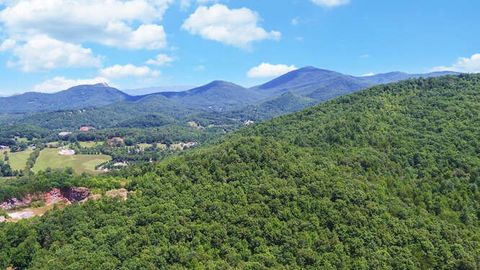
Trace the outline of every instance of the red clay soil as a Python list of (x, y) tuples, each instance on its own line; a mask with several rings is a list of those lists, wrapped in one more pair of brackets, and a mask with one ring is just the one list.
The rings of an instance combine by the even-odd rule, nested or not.
[(24, 197), (20, 199), (12, 198), (0, 204), (0, 208), (4, 210), (10, 210), (18, 208), (24, 208), (29, 206), (32, 202), (37, 201), (43, 201), (46, 205), (50, 205), (55, 204), (61, 202), (68, 204), (85, 200), (89, 197), (91, 193), (88, 188), (80, 187), (74, 187), (72, 188), (61, 189), (55, 188), (47, 192), (34, 194), (29, 194)]

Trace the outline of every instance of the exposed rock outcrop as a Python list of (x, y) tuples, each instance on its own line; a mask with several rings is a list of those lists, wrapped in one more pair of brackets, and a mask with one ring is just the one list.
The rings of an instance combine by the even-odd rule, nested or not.
[(61, 190), (57, 188), (55, 188), (47, 192), (43, 193), (43, 201), (48, 205), (58, 203), (64, 201), (62, 202), (67, 202), (67, 201), (62, 194)]
[(84, 187), (73, 187), (75, 188), (70, 188), (63, 190), (62, 191), (63, 196), (69, 201), (73, 203), (74, 202), (78, 202), (82, 201), (86, 199), (90, 196), (91, 193), (89, 189)]

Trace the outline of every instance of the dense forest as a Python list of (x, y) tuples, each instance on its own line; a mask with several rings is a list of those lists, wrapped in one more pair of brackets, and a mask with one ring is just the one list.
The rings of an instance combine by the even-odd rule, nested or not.
[[(480, 262), (480, 75), (461, 75), (429, 79), (417, 79), (376, 87), (324, 103), (300, 112), (248, 127), (225, 137), (216, 143), (168, 158), (159, 163), (137, 166), (118, 174), (117, 181), (126, 181), (131, 194), (126, 202), (107, 198), (52, 211), (42, 217), (15, 223), (0, 224), (0, 268), (35, 269), (294, 269), (479, 269)], [(77, 179), (79, 185), (90, 180), (85, 177)]]

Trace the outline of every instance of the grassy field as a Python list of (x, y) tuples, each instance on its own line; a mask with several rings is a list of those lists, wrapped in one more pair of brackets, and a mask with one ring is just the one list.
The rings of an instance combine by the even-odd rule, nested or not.
[(9, 152), (8, 155), (9, 159), (9, 163), (12, 169), (15, 170), (21, 170), (25, 169), (27, 161), (30, 155), (33, 151), (30, 149), (27, 150), (19, 152)]
[(33, 169), (34, 173), (48, 168), (57, 169), (61, 169), (69, 167), (73, 168), (78, 174), (85, 172), (94, 174), (99, 172), (95, 170), (96, 166), (111, 159), (111, 157), (104, 155), (84, 155), (62, 156), (58, 154), (59, 149), (43, 149)]
[[(140, 149), (144, 150), (148, 148), (153, 146), (153, 144), (141, 143), (137, 145), (141, 148)], [(158, 149), (165, 149), (167, 148), (165, 144), (162, 144), (158, 143), (157, 146)]]
[(104, 143), (102, 142), (88, 141), (90, 142), (79, 142), (80, 146), (86, 148), (92, 148), (102, 144)]

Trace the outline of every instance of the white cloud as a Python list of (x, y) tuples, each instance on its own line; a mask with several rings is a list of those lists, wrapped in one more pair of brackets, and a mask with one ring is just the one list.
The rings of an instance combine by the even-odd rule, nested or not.
[(160, 72), (156, 70), (152, 70), (152, 69), (146, 66), (137, 66), (130, 64), (125, 65), (116, 65), (99, 70), (101, 75), (107, 78), (113, 78), (136, 77), (158, 77), (160, 74)]
[(174, 0), (18, 0), (6, 2), (6, 8), (0, 11), (0, 20), (9, 35), (16, 40), (24, 40), (33, 35), (46, 35), (65, 42), (76, 43), (91, 42), (123, 48), (142, 49), (158, 49), (166, 46), (166, 37), (163, 27), (157, 24), (162, 18), (165, 11)]
[(14, 48), (16, 44), (16, 41), (12, 39), (7, 39), (3, 41), (0, 45), (0, 52), (3, 51), (5, 51), (10, 50)]
[(347, 4), (351, 1), (349, 0), (311, 0), (314, 4), (325, 7), (334, 7), (342, 5), (346, 5)]
[(276, 64), (265, 63), (261, 63), (261, 64), (257, 66), (252, 68), (247, 72), (247, 76), (251, 78), (258, 78), (273, 77), (280, 76), (284, 74), (297, 69), (298, 68), (293, 65)]
[(148, 59), (150, 60), (146, 61), (146, 64), (150, 65), (163, 66), (173, 62), (174, 60), (173, 58), (165, 54), (159, 54), (153, 59)]
[(130, 48), (134, 48), (138, 49), (142, 48), (151, 49), (158, 49), (166, 47), (167, 44), (166, 39), (166, 35), (163, 26), (152, 24), (142, 25), (136, 30), (131, 33), (131, 38), (127, 44)]
[(361, 75), (361, 77), (368, 77), (376, 75), (376, 73), (371, 72)]
[(26, 72), (42, 70), (47, 70), (64, 67), (66, 68), (81, 67), (95, 67), (99, 66), (101, 61), (98, 57), (94, 56), (91, 50), (78, 45), (64, 42), (41, 35), (42, 36), (35, 36), (25, 43), (19, 44), (16, 41), (16, 47), (8, 46), (16, 60), (9, 61), (8, 66), (17, 67)]
[(61, 91), (75, 86), (82, 85), (102, 83), (109, 83), (108, 79), (100, 77), (93, 78), (89, 79), (69, 79), (61, 76), (59, 77), (55, 77), (52, 79), (47, 80), (41, 83), (34, 86), (34, 91), (47, 93), (51, 93)]
[(478, 54), (474, 54), (470, 57), (460, 57), (453, 65), (449, 66), (438, 66), (433, 68), (432, 71), (452, 71), (468, 73), (480, 73), (480, 53), (476, 53)]
[(271, 40), (277, 40), (281, 38), (281, 33), (277, 31), (267, 31), (258, 25), (259, 18), (258, 14), (248, 8), (230, 9), (226, 6), (221, 4), (216, 4), (210, 7), (200, 6), (184, 23), (181, 27), (192, 34), (199, 35), (205, 39), (217, 41), (226, 44), (242, 48), (249, 48), (252, 42), (270, 39)]

